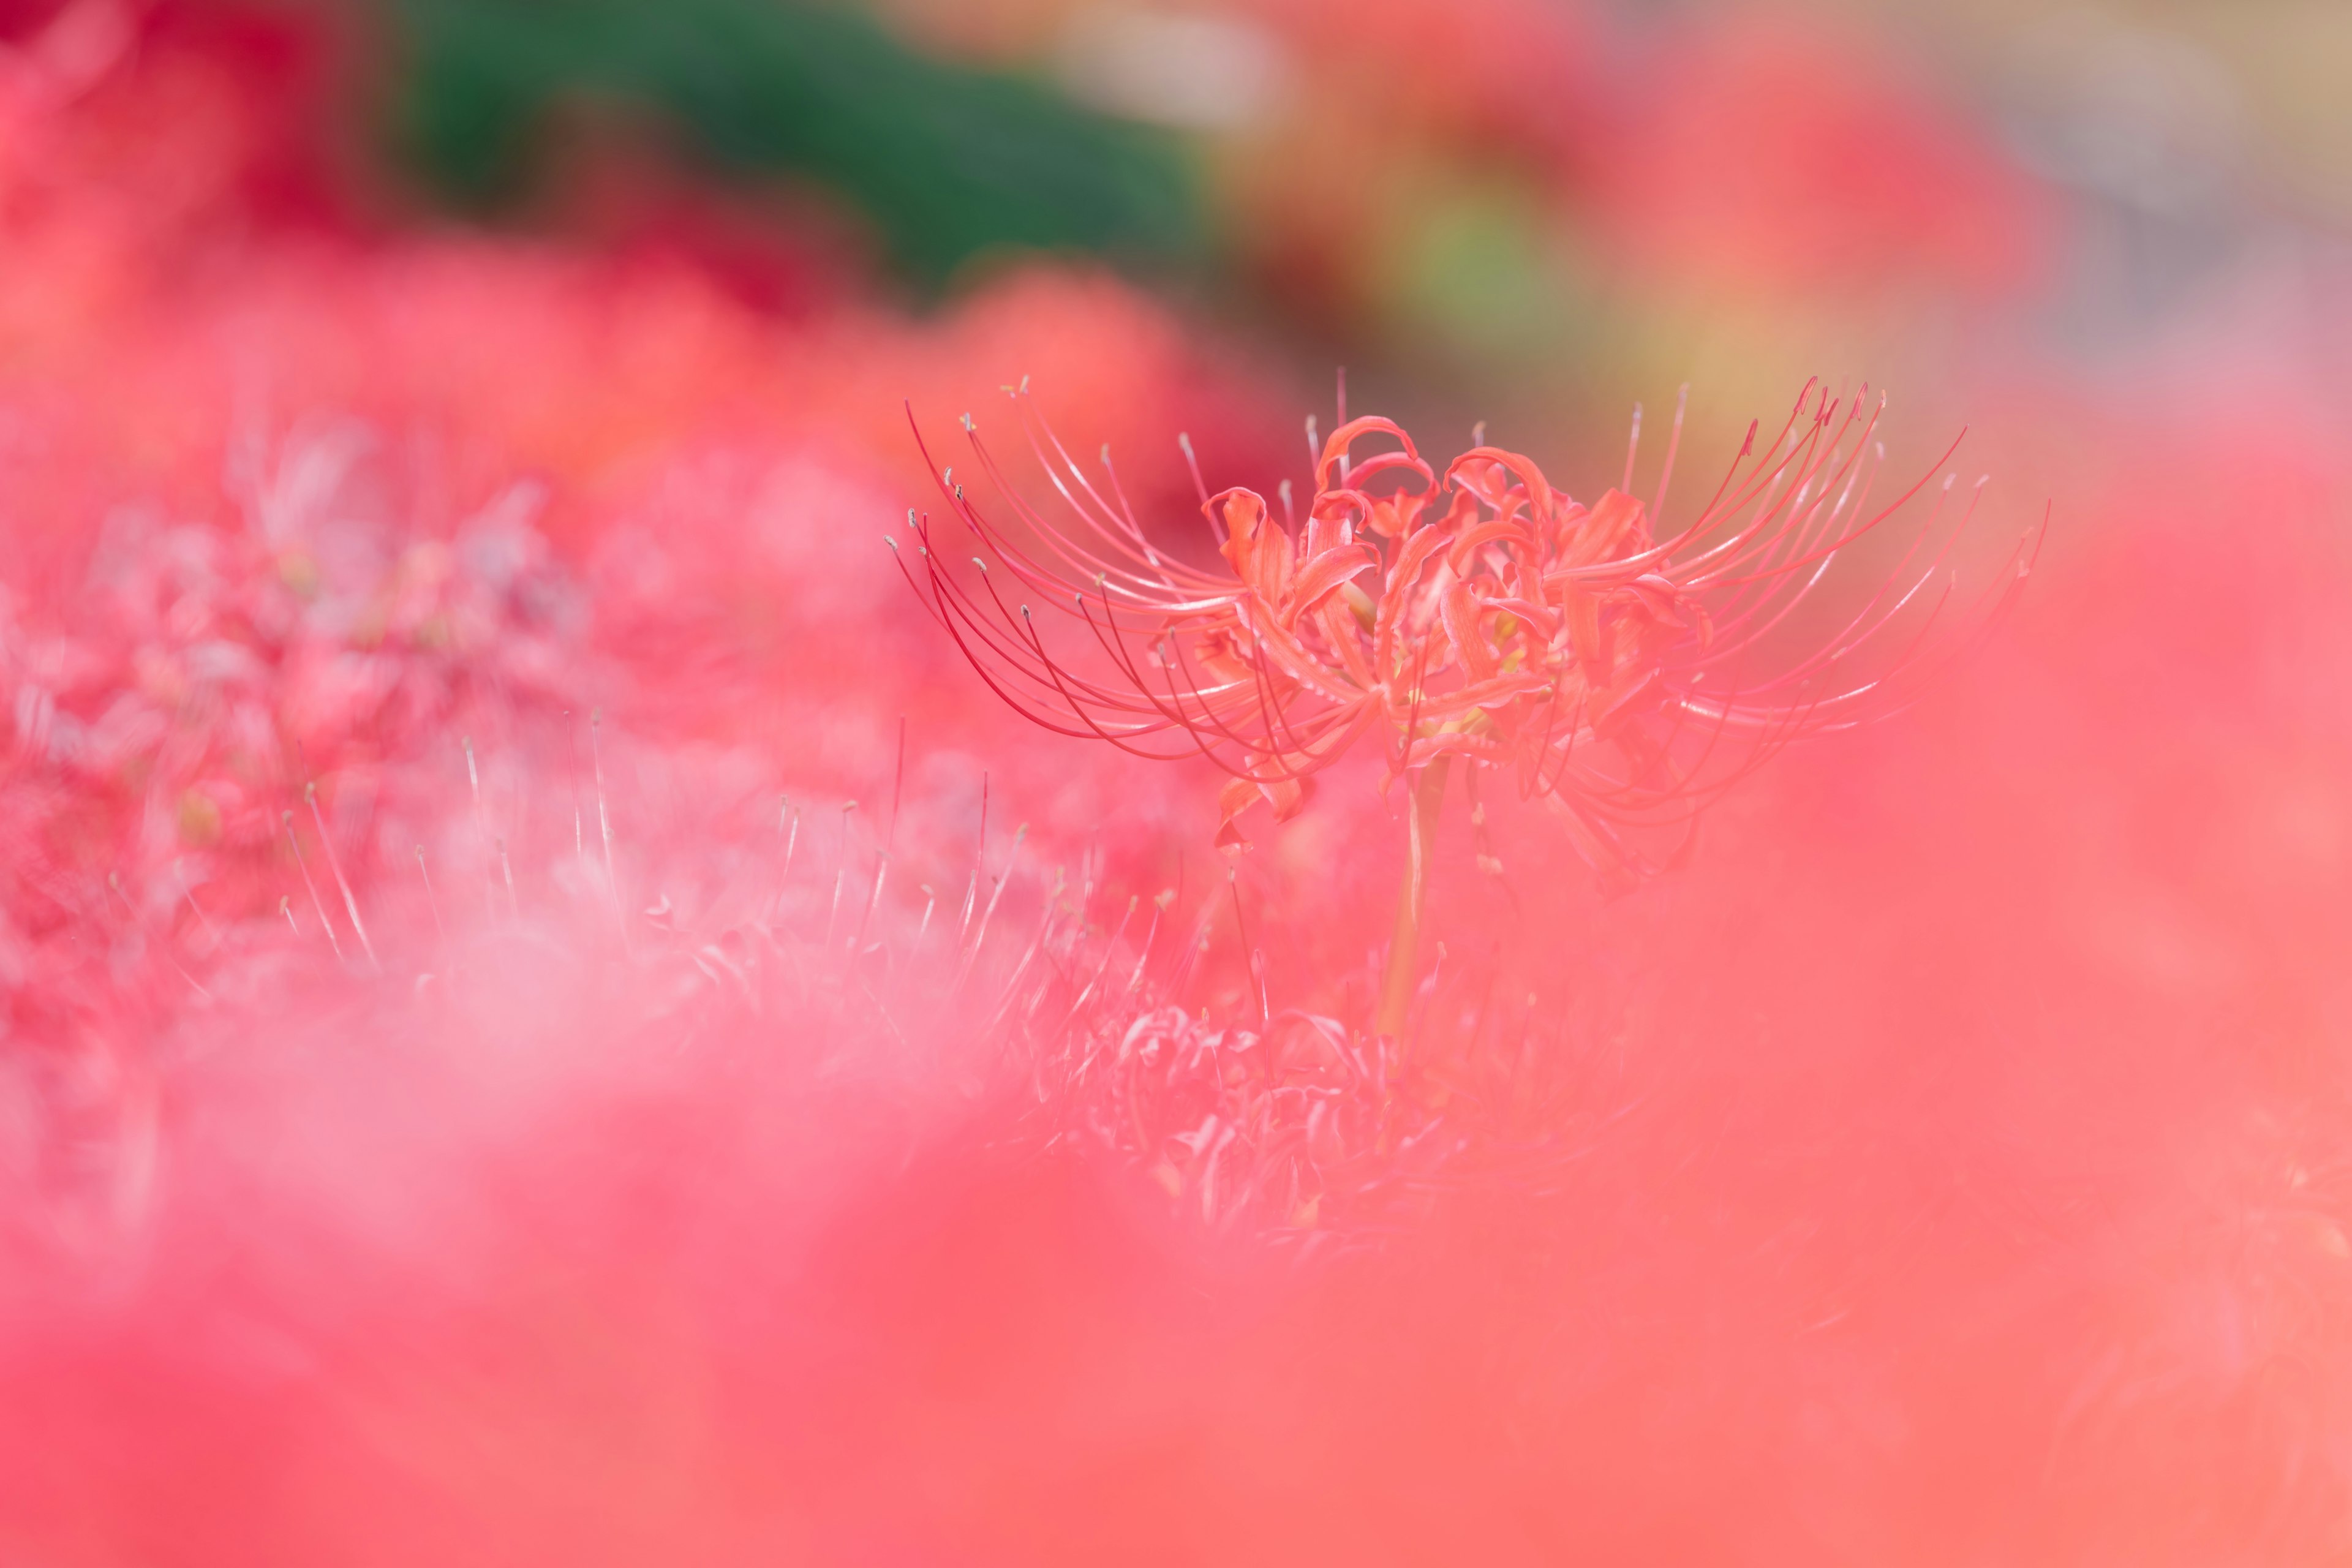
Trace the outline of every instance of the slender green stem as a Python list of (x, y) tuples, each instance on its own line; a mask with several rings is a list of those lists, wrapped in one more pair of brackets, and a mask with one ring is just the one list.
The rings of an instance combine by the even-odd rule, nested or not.
[(1417, 951), (1425, 912), (1431, 863), (1451, 758), (1441, 757), (1425, 765), (1412, 785), (1409, 817), (1406, 863), (1399, 892), (1392, 938), (1383, 976), (1381, 1002), (1375, 1021), (1375, 1033), (1402, 1039), (1417, 979)]

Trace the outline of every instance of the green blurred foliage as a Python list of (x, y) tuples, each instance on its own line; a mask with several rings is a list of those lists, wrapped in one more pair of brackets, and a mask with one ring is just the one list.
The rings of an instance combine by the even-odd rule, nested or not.
[(1145, 266), (1193, 263), (1206, 254), (1202, 205), (1186, 152), (1173, 137), (1092, 114), (1033, 79), (960, 67), (911, 51), (860, 12), (805, 0), (379, 0), (400, 36), (404, 59), (391, 109), (404, 155), (451, 200), (479, 213), (522, 200), (543, 174), (548, 110), (568, 98), (587, 97), (651, 110), (675, 127), (712, 170), (729, 178), (798, 177), (822, 184), (872, 222), (895, 259), (915, 279), (936, 286), (970, 257), (1003, 247), (1089, 250)]

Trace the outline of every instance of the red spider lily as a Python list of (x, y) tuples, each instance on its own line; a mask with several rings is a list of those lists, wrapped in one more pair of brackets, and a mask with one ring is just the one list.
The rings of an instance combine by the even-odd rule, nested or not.
[[(1879, 402), (1840, 398), (1809, 382), (1781, 429), (1759, 447), (1755, 424), (1717, 491), (1688, 524), (1662, 537), (1654, 529), (1680, 438), (1680, 408), (1654, 502), (1629, 495), (1640, 423), (1623, 483), (1586, 506), (1553, 487), (1528, 457), (1481, 444), (1436, 471), (1399, 425), (1375, 416), (1344, 422), (1320, 447), (1303, 529), (1284, 486), (1282, 524), (1257, 492), (1236, 487), (1201, 499), (1227, 571), (1193, 566), (1154, 541), (1126, 500), (1107, 453), (1097, 485), (1015, 392), (1033, 448), (1077, 520), (1058, 523), (1020, 498), (966, 416), (975, 456), (1024, 525), (1018, 534), (992, 523), (937, 464), (942, 495), (980, 549), (969, 575), (950, 570), (927, 520), (916, 520), (925, 604), (995, 692), (1041, 726), (1158, 759), (1205, 755), (1232, 776), (1221, 797), (1220, 844), (1238, 845), (1237, 816), (1262, 795), (1285, 820), (1301, 809), (1310, 781), (1371, 730), (1387, 737), (1391, 774), (1415, 778), (1411, 847), (1383, 1016), (1398, 1022), (1408, 989), (1393, 955), (1412, 949), (1426, 880), (1426, 845), (1453, 760), (1504, 769), (1560, 816), (1583, 858), (1615, 880), (1654, 868), (1643, 839), (1680, 830), (1679, 855), (1698, 812), (1793, 737), (1849, 725), (1899, 705), (1928, 665), (1924, 632), (1950, 595), (1944, 563), (1961, 525), (1939, 528), (1948, 479), (1895, 569), (1811, 650), (1759, 673), (1750, 656), (1804, 607), (1841, 552), (1907, 507), (1927, 479), (1874, 510)], [(1029, 597), (1084, 626), (1078, 658), (1050, 646)], [(1996, 595), (2005, 604), (2031, 564), (2022, 542)]]
[[(1922, 525), (1899, 565), (1813, 649), (1759, 676), (1745, 658), (1801, 610), (1840, 552), (1904, 509), (1927, 482), (1871, 510), (1876, 406), (1808, 386), (1780, 433), (1759, 448), (1755, 426), (1718, 489), (1690, 524), (1662, 539), (1653, 530), (1675, 455), (1650, 506), (1614, 488), (1586, 506), (1553, 487), (1526, 456), (1479, 445), (1437, 473), (1397, 424), (1373, 416), (1347, 422), (1322, 445), (1304, 529), (1276, 522), (1257, 492), (1234, 487), (1202, 500), (1229, 571), (1202, 571), (1155, 542), (1128, 505), (1107, 459), (1099, 487), (1021, 401), (1032, 442), (1079, 524), (1058, 524), (1019, 498), (967, 419), (975, 453), (1026, 528), (1018, 535), (992, 523), (947, 472), (940, 481), (950, 508), (984, 552), (961, 577), (919, 521), (926, 602), (995, 692), (1042, 726), (1159, 759), (1204, 755), (1228, 772), (1219, 842), (1238, 844), (1237, 816), (1262, 795), (1284, 820), (1300, 809), (1309, 780), (1371, 729), (1388, 735), (1393, 773), (1412, 774), (1454, 757), (1505, 769), (1563, 816), (1586, 858), (1607, 872), (1644, 868), (1638, 829), (1680, 826), (1791, 737), (1846, 726), (1898, 704), (1929, 661), (1902, 614), (1938, 582), (1957, 528)], [(1037, 625), (1040, 605), (1081, 622), (1091, 644), (1080, 660), (1054, 649)], [(1904, 624), (1910, 635), (1891, 658), (1858, 677), (1853, 657)], [(2023, 578), (2030, 561), (2022, 544), (2004, 575), (2003, 600)], [(1354, 447), (1378, 437), (1395, 447), (1356, 459)], [(1035, 599), (1007, 599), (1003, 572)]]

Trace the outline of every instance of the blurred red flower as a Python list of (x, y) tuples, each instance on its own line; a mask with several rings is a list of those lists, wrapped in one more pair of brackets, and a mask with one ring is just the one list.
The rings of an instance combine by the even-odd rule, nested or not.
[(1673, 26), (1654, 43), (1654, 67), (1638, 92), (1621, 95), (1602, 131), (1569, 171), (1570, 188), (1599, 216), (1604, 246), (1636, 273), (1677, 278), (1739, 294), (1831, 297), (1852, 289), (1947, 292), (1979, 299), (2015, 296), (2041, 279), (2051, 259), (2053, 201), (1979, 123), (1937, 98), (1915, 67), (1861, 36), (1781, 23), (1705, 21)]

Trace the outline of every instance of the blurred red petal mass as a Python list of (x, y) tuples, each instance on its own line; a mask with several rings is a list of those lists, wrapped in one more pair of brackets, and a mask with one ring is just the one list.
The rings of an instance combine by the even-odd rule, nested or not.
[(2050, 267), (2052, 214), (2046, 194), (2003, 155), (1988, 132), (1940, 101), (1917, 72), (1852, 37), (1757, 23), (1693, 27), (1658, 47), (1666, 63), (1647, 91), (1627, 105), (1585, 174), (1610, 236), (1630, 267), (1746, 291), (1826, 290), (1884, 286), (1945, 286), (1967, 296), (2019, 294)]
[[(2234, 345), (2303, 401), (2236, 399), (2160, 363), (2129, 389), (2021, 361), (1975, 418), (2065, 446), (2058, 522), (2016, 611), (1898, 717), (1792, 747), (1722, 801), (1682, 864), (1616, 898), (1596, 889), (1559, 818), (1496, 787), (1437, 816), (1427, 942), (1402, 1037), (1369, 1028), (1411, 805), (1368, 751), (1245, 856), (1215, 854), (1217, 772), (1040, 731), (999, 704), (893, 571), (882, 536), (958, 528), (904, 416), (990, 418), (1024, 375), (1075, 453), (1113, 448), (1141, 552), (1290, 606), (1349, 530), (1407, 531), (1395, 487), (1311, 473), (1277, 372), (1135, 284), (1076, 261), (1004, 263), (919, 315), (823, 257), (763, 295), (686, 221), (585, 236), (359, 219), (289, 148), (316, 106), (263, 85), (261, 23), (81, 3), (0, 37), (0, 1561), (46, 1564), (827, 1563), (2334, 1563), (2352, 1539), (2352, 674), (2344, 456), (2292, 346)], [(2019, 254), (2003, 181), (1932, 129), (1875, 143), (1966, 198), (1921, 216), (1910, 176), (1842, 162), (1874, 110), (1807, 88), (1821, 115), (1742, 147), (1753, 209), (1642, 208), (1628, 232), (1707, 232), (1743, 279), (1814, 265), (1772, 226), (1805, 201), (1844, 214), (1829, 250), (2002, 279)], [(1542, 606), (1474, 542), (1414, 629), (1477, 679)], [(1695, 44), (1645, 159), (1704, 166), (1762, 67), (1736, 33)], [(1555, 556), (1599, 525), (1476, 437), (1451, 540), (1528, 513)], [(1607, 613), (1654, 631), (1698, 589), (1633, 575)], [(1466, 46), (1424, 85), (1434, 104), (1511, 68)], [(1009, 464), (1013, 549), (1062, 497)], [(1855, 601), (1790, 628), (1837, 647)], [(1264, 25), (1330, 30), (1329, 7), (1290, 5)], [(1955, 559), (1996, 581), (2012, 534)], [(1273, 500), (1286, 472), (1305, 509), (1277, 541)], [(1400, 7), (1349, 47), (1416, 37)], [(686, 188), (637, 212), (719, 212)], [(1214, 536), (1173, 433), (1200, 454)], [(2042, 505), (1995, 485), (2021, 527)]]

